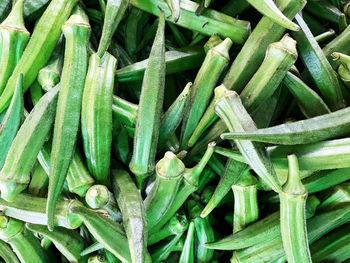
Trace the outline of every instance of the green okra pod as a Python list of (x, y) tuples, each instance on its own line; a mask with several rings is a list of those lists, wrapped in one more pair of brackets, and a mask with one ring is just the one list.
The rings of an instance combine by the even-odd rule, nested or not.
[(201, 214), (201, 217), (206, 217), (213, 209), (217, 207), (220, 202), (225, 196), (229, 191), (232, 186), (239, 181), (244, 172), (247, 168), (247, 165), (234, 161), (231, 159), (229, 159), (226, 164), (225, 171), (221, 177), (219, 182), (215, 190), (215, 191), (209, 201), (206, 205)]
[(5, 0), (0, 3), (0, 22), (2, 22), (6, 17), (8, 13), (10, 8), (11, 2), (10, 0)]
[(145, 72), (140, 99), (134, 141), (134, 148), (132, 158), (129, 165), (130, 169), (139, 179), (148, 174), (154, 170), (154, 163), (158, 140), (160, 123), (160, 113), (163, 102), (165, 79), (165, 38), (164, 34), (165, 20), (165, 14), (162, 12), (159, 19), (158, 29), (152, 48), (147, 68)]
[(171, 20), (176, 23), (179, 19), (180, 15), (180, 0), (166, 0), (167, 3), (171, 12)]
[(15, 253), (10, 246), (5, 243), (4, 241), (0, 240), (0, 257), (7, 263), (20, 263), (20, 262)]
[(179, 241), (183, 235), (184, 231), (183, 233), (173, 236), (169, 237), (164, 240), (156, 245), (157, 246), (152, 247), (151, 251), (150, 251), (152, 259), (152, 262), (157, 263), (161, 262), (165, 260), (169, 257), (170, 253), (174, 250)]
[(179, 261), (179, 263), (194, 263), (195, 257), (194, 252), (195, 254), (194, 247), (194, 243), (195, 237), (194, 235), (195, 231), (195, 227), (194, 222), (191, 222), (189, 225), (183, 250), (181, 251), (181, 255)]
[(213, 34), (204, 45), (204, 50), (206, 54), (207, 54), (210, 49), (218, 45), (223, 41), (218, 34)]
[[(153, 39), (156, 33), (158, 25), (159, 20), (157, 18), (148, 29), (147, 27), (147, 31), (145, 32), (143, 37), (139, 44), (138, 44), (135, 52), (137, 53), (144, 49), (147, 44)], [(168, 24), (169, 26), (169, 23)]]
[(350, 113), (350, 108), (347, 108), (323, 115), (304, 120), (279, 125), (263, 129), (259, 129), (255, 131), (242, 133), (225, 133), (221, 135), (221, 139), (241, 139), (276, 144), (291, 145), (300, 144), (304, 144), (322, 141), (328, 139), (344, 136), (350, 132), (350, 116), (348, 121), (347, 119)]
[(47, 205), (48, 223), (49, 229), (53, 230), (53, 221), (56, 202), (62, 189), (73, 153), (79, 125), (82, 98), (87, 67), (87, 49), (90, 27), (87, 17), (81, 7), (77, 6), (71, 17), (65, 23), (61, 28), (66, 39), (64, 63), (60, 85), (60, 89), (55, 120), (53, 136), (50, 166), (48, 200)]
[(24, 49), (29, 39), (30, 34), (27, 30), (24, 25), (23, 14), (23, 0), (21, 0), (16, 2), (13, 7), (9, 15), (0, 25), (0, 48), (1, 52), (0, 59), (0, 95), (1, 95), (14, 69), (21, 57)]
[(112, 194), (105, 185), (92, 185), (86, 193), (85, 200), (90, 207), (94, 209), (102, 209), (107, 211), (108, 217), (114, 221), (120, 222), (122, 216), (119, 210), (116, 202)]
[(2, 121), (0, 124), (0, 168), (1, 170), (5, 162), (6, 157), (13, 141), (21, 124), (23, 115), (23, 75), (20, 75), (17, 81), (16, 88), (15, 92), (10, 105), (6, 112)]
[(2, 215), (0, 215), (0, 238), (10, 245), (13, 250), (16, 254), (18, 258), (21, 262), (36, 262), (40, 263), (48, 262), (48, 257), (45, 252), (40, 246), (39, 241), (35, 238), (31, 232), (24, 232), (24, 223), (15, 219)]
[(149, 229), (151, 229), (156, 226), (163, 216), (165, 212), (169, 206), (173, 201), (175, 197), (180, 183), (182, 179), (183, 173), (185, 171), (185, 167), (181, 160), (172, 152), (168, 151), (161, 160), (157, 163), (156, 168), (156, 179), (153, 187), (151, 191), (148, 195), (144, 202), (147, 216), (147, 225)]
[(57, 98), (59, 87), (57, 86), (46, 94), (41, 99), (28, 116), (20, 128), (15, 137), (8, 152), (4, 165), (0, 173), (0, 181), (1, 197), (10, 202), (12, 202), (18, 194), (26, 188), (30, 180), (30, 171), (35, 162), (36, 157), (44, 143), (52, 127), (56, 110)]
[(112, 186), (114, 191), (114, 195), (117, 201), (123, 216), (123, 223), (128, 239), (132, 262), (147, 262), (147, 222), (145, 208), (140, 194), (135, 184), (126, 170), (118, 169), (112, 169)]
[(350, 201), (349, 195), (350, 189), (349, 184), (350, 183), (347, 182), (337, 185), (331, 189), (322, 193), (319, 195), (322, 202), (318, 209), (320, 211), (328, 210), (335, 206), (339, 205), (339, 203), (345, 203)]
[(209, 50), (192, 86), (189, 95), (189, 101), (185, 110), (181, 130), (181, 149), (188, 149), (188, 142), (204, 112), (213, 90), (222, 72), (229, 63), (229, 50), (233, 42), (227, 37), (223, 42)]
[(350, 56), (348, 56), (344, 54), (337, 52), (335, 52), (330, 55), (332, 56), (334, 61), (339, 61), (340, 63), (340, 64), (337, 70), (338, 74), (339, 74), (340, 78), (347, 88), (350, 88)]
[[(193, 30), (205, 35), (211, 35), (217, 33), (224, 38), (228, 37), (231, 38), (234, 43), (243, 44), (249, 34), (250, 28), (250, 22), (235, 19), (224, 14), (213, 10), (207, 9), (205, 13), (198, 17), (195, 12), (199, 5), (193, 1), (185, 0), (181, 0), (180, 5), (180, 17), (176, 24), (177, 25)], [(165, 1), (155, 0), (130, 0), (131, 5), (157, 16), (160, 16), (160, 9), (165, 11), (165, 16), (167, 20), (171, 19), (170, 14), (171, 13), (170, 9)]]
[(333, 39), (335, 36), (336, 35), (334, 30), (332, 29), (331, 29), (327, 31), (316, 36), (315, 35), (315, 39), (318, 43), (322, 43), (331, 40), (329, 39)]
[(32, 169), (31, 176), (30, 184), (28, 186), (28, 193), (31, 195), (41, 197), (45, 196), (47, 192), (48, 181), (48, 177), (47, 174), (38, 161), (37, 161), (33, 167)]
[(293, 35), (298, 43), (298, 51), (299, 55), (310, 73), (312, 78), (313, 79), (323, 98), (331, 110), (336, 110), (344, 107), (344, 103), (342, 95), (339, 81), (335, 71), (331, 67), (320, 47), (314, 38), (310, 30), (307, 25), (303, 19), (300, 15), (296, 15), (296, 20), (301, 28), (300, 32), (294, 32)]
[(131, 262), (131, 257), (127, 239), (121, 225), (104, 216), (94, 212), (82, 206), (76, 206), (74, 205), (69, 208), (71, 213), (80, 217), (84, 224), (97, 241), (103, 245), (106, 249), (113, 253), (116, 257), (124, 262)]
[(112, 55), (105, 53), (101, 59), (97, 53), (90, 56), (89, 67), (86, 78), (82, 100), (81, 117), (81, 127), (85, 154), (88, 166), (91, 173), (98, 183), (108, 184), (109, 180), (110, 156), (112, 140), (112, 97), (114, 86), (114, 73), (117, 65), (117, 61)]
[(138, 109), (138, 105), (132, 103), (125, 100), (124, 99), (117, 96), (113, 95), (113, 103), (112, 107), (113, 115), (114, 117), (119, 119), (122, 123), (128, 126), (134, 127), (136, 123), (137, 113)]
[(251, 175), (249, 169), (246, 169), (242, 174), (236, 183), (232, 184), (232, 189), (234, 196), (234, 206), (233, 229), (234, 233), (239, 231), (245, 228), (249, 224), (250, 224), (258, 219), (258, 214), (257, 191), (257, 181), (255, 177)]
[(288, 89), (292, 94), (297, 102), (300, 109), (305, 116), (309, 118), (329, 113), (331, 112), (329, 108), (318, 94), (310, 88), (300, 79), (291, 72), (287, 72), (286, 76), (284, 77), (283, 82)]
[(122, 19), (125, 12), (129, 4), (129, 0), (108, 0), (107, 2), (104, 19), (104, 23), (100, 43), (97, 51), (97, 55), (102, 58), (105, 53), (108, 49), (109, 45), (116, 30), (119, 24)]
[[(225, 96), (217, 101), (215, 107), (216, 112), (226, 124), (230, 131), (253, 131), (257, 129), (254, 122), (245, 109), (237, 93), (233, 91), (227, 91)], [(282, 189), (277, 179), (276, 173), (272, 165), (270, 158), (266, 155), (266, 151), (263, 145), (243, 140), (234, 140), (237, 146), (252, 168), (264, 182), (270, 186), (274, 191), (278, 192)]]
[(42, 88), (38, 81), (37, 80), (30, 86), (29, 90), (31, 98), (33, 105), (36, 105), (42, 96), (43, 96), (44, 92), (42, 89)]
[(289, 171), (289, 175), (288, 180), (282, 191), (279, 193), (280, 199), (280, 217), (281, 233), (284, 249), (288, 262), (311, 262), (311, 257), (308, 244), (307, 232), (306, 227), (305, 204), (308, 194), (300, 179), (298, 163), (298, 158), (294, 155), (288, 155)]
[(88, 263), (109, 263), (109, 262), (105, 256), (103, 255), (92, 255), (94, 256), (90, 256), (88, 260)]
[(0, 112), (2, 112), (9, 104), (15, 89), (16, 83), (19, 75), (22, 73), (24, 77), (24, 92), (35, 80), (39, 71), (45, 66), (49, 59), (61, 34), (61, 27), (70, 15), (71, 11), (77, 2), (77, 0), (52, 0), (37, 24), (29, 42), (15, 68), (0, 98)]
[[(203, 48), (198, 46), (188, 47), (176, 50), (172, 50), (165, 52), (166, 74), (171, 74), (197, 68), (201, 66), (204, 58)], [(116, 71), (116, 78), (117, 82), (127, 82), (139, 80), (142, 80), (145, 71), (149, 62), (149, 59), (145, 59), (145, 60), (131, 64), (121, 68)]]
[(80, 252), (83, 250), (84, 244), (82, 237), (76, 232), (62, 227), (58, 227), (52, 232), (48, 230), (46, 226), (40, 225), (31, 224), (27, 223), (26, 228), (33, 232), (38, 233), (44, 237), (52, 241), (56, 247), (66, 258), (70, 262), (78, 262), (81, 258)]
[(257, 0), (248, 0), (248, 3), (258, 10), (261, 13), (272, 20), (276, 23), (288, 29), (295, 31), (299, 30), (299, 26), (294, 23), (279, 10), (275, 3), (271, 0), (265, 0), (261, 1)]

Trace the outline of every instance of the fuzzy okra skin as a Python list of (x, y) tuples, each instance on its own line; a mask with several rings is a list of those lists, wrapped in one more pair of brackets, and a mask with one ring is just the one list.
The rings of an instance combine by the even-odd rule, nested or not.
[(77, 136), (79, 124), (83, 91), (87, 68), (87, 50), (90, 27), (87, 17), (81, 7), (77, 6), (71, 17), (65, 23), (61, 28), (66, 39), (64, 64), (63, 68), (54, 127), (50, 167), (48, 200), (47, 205), (48, 223), (49, 229), (53, 229), (53, 221), (56, 202), (63, 186), (71, 159), (73, 154), (75, 142)]
[(135, 184), (126, 170), (119, 169), (112, 169), (112, 186), (114, 191), (114, 195), (121, 210), (123, 217), (123, 223), (128, 239), (132, 263), (140, 262), (138, 263), (147, 262), (147, 222), (145, 208), (140, 194)]
[(23, 4), (24, 0), (19, 0), (21, 1), (17, 1), (8, 17), (0, 25), (0, 95), (1, 95), (13, 71), (13, 70), (18, 62), (29, 39), (30, 34), (27, 30), (24, 25), (23, 14)]
[(81, 117), (81, 127), (83, 140), (84, 150), (90, 172), (98, 183), (109, 184), (110, 155), (112, 140), (112, 94), (113, 96), (115, 70), (117, 65), (117, 61), (112, 55), (105, 53), (101, 59), (97, 53), (90, 56), (89, 67), (85, 82), (82, 100)]
[(1, 197), (10, 202), (14, 201), (15, 197), (26, 188), (29, 182), (31, 169), (35, 162), (36, 157), (44, 143), (48, 134), (52, 127), (56, 110), (58, 90), (59, 90), (59, 86), (57, 86), (44, 96), (41, 99), (28, 116), (20, 128), (15, 138), (12, 143), (8, 153), (3, 167), (0, 173), (0, 181)]
[(24, 106), (23, 108), (23, 75), (21, 74), (17, 80), (16, 89), (10, 105), (0, 125), (0, 168), (1, 170), (5, 162), (6, 157), (13, 141), (21, 124), (22, 120)]
[(229, 63), (229, 50), (233, 42), (227, 37), (223, 42), (209, 50), (203, 63), (190, 90), (189, 101), (185, 110), (181, 130), (181, 149), (188, 149), (188, 142), (204, 112), (213, 90), (222, 72)]
[(61, 34), (61, 27), (69, 16), (73, 8), (77, 2), (77, 0), (52, 0), (38, 22), (27, 46), (24, 51), (23, 54), (10, 77), (4, 90), (0, 97), (0, 112), (4, 111), (9, 104), (15, 89), (15, 85), (19, 74), (23, 73), (24, 77), (24, 92), (35, 80), (39, 71), (45, 66), (49, 59)]
[(161, 11), (157, 32), (150, 55), (147, 68), (143, 80), (136, 125), (132, 158), (129, 164), (130, 169), (139, 179), (148, 174), (154, 170), (154, 164), (157, 147), (161, 117), (161, 110), (163, 103), (165, 79), (165, 37), (164, 33), (165, 23), (165, 14)]
[[(231, 132), (236, 131), (254, 131), (257, 129), (255, 124), (245, 109), (239, 96), (235, 91), (227, 91), (225, 96), (217, 101), (215, 106), (215, 110), (225, 123)], [(236, 145), (249, 164), (262, 180), (276, 192), (280, 192), (281, 188), (277, 178), (276, 173), (273, 167), (270, 159), (267, 155), (264, 146), (261, 144), (244, 140), (235, 140)]]
[(289, 171), (289, 175), (288, 180), (282, 191), (280, 193), (280, 217), (281, 233), (284, 249), (288, 262), (294, 263), (303, 262), (312, 262), (308, 244), (305, 215), (305, 204), (307, 197), (307, 191), (301, 182), (299, 173), (298, 160), (295, 155), (288, 155)]

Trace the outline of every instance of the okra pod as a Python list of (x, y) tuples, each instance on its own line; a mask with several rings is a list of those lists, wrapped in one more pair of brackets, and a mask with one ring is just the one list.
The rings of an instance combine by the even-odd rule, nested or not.
[(117, 96), (113, 96), (113, 103), (112, 107), (113, 115), (117, 118), (124, 124), (131, 127), (135, 127), (136, 119), (137, 117), (138, 105), (134, 104), (123, 99)]
[(350, 64), (350, 56), (348, 56), (344, 54), (337, 52), (335, 52), (330, 55), (332, 56), (334, 61), (339, 61), (340, 63), (339, 67), (338, 67), (337, 71), (342, 81), (348, 89), (349, 87), (350, 89), (350, 68), (349, 70)]
[(20, 263), (20, 262), (15, 253), (10, 246), (5, 243), (4, 241), (0, 240), (0, 255), (3, 260), (7, 263)]
[(79, 125), (82, 98), (87, 67), (87, 48), (90, 29), (87, 16), (81, 8), (77, 6), (71, 17), (65, 23), (61, 28), (66, 39), (65, 56), (60, 85), (60, 89), (55, 120), (50, 165), (48, 200), (47, 205), (48, 223), (49, 229), (53, 230), (53, 221), (56, 202), (61, 192), (72, 156)]
[(151, 253), (152, 261), (152, 262), (157, 263), (159, 263), (165, 260), (169, 257), (170, 254), (176, 246), (183, 235), (183, 231), (182, 233), (174, 236), (169, 237), (156, 245), (157, 246), (154, 246), (150, 252)]
[(45, 196), (47, 192), (48, 181), (48, 177), (47, 174), (38, 161), (37, 161), (33, 167), (32, 170), (31, 175), (31, 179), (30, 183), (28, 187), (28, 193), (31, 195), (41, 197)]
[(188, 229), (186, 238), (185, 242), (184, 247), (182, 250), (181, 255), (179, 261), (179, 263), (194, 263), (195, 256), (194, 253), (195, 253), (194, 248), (194, 241), (195, 239), (194, 234), (195, 230), (195, 226), (193, 222), (191, 222)]
[(166, 1), (168, 5), (171, 12), (171, 20), (175, 23), (177, 22), (180, 16), (180, 0), (168, 0)]

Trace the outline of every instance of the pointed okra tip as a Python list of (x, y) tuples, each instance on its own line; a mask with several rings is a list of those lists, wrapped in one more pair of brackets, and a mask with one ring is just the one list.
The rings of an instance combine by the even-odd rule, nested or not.
[(167, 152), (166, 152), (164, 156), (156, 165), (156, 172), (158, 176), (165, 178), (175, 178), (181, 175), (185, 169), (185, 165), (183, 163), (173, 152), (169, 151)]
[(109, 191), (107, 187), (103, 185), (94, 185), (90, 187), (86, 194), (85, 199), (87, 203), (91, 208), (96, 209), (102, 208), (104, 206), (108, 203), (109, 197)]
[(283, 188), (283, 192), (290, 195), (305, 195), (308, 193), (307, 192), (304, 186), (301, 181), (299, 168), (298, 161), (296, 155), (288, 155), (288, 179), (284, 187)]

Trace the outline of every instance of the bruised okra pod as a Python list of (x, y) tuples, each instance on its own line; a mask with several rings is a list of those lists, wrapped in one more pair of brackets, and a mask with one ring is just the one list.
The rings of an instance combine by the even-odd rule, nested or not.
[(77, 2), (77, 0), (52, 0), (41, 17), (36, 26), (28, 44), (23, 53), (6, 85), (6, 86), (0, 98), (0, 112), (2, 112), (9, 104), (15, 89), (16, 83), (19, 75), (23, 73), (24, 77), (24, 91), (26, 91), (35, 80), (39, 71), (45, 66), (49, 59), (61, 34), (61, 27), (69, 16), (73, 8)]
[(96, 209), (102, 209), (107, 211), (108, 215), (108, 217), (114, 221), (122, 222), (121, 221), (121, 216), (122, 216), (119, 210), (116, 202), (112, 194), (105, 185), (94, 185), (89, 188), (89, 189), (86, 194), (85, 199), (87, 203), (91, 208)]
[(123, 216), (123, 224), (128, 239), (131, 257), (133, 263), (140, 262), (147, 262), (147, 258), (148, 254), (147, 249), (147, 227), (146, 214), (143, 201), (139, 192), (135, 184), (126, 170), (118, 169), (112, 169), (112, 186), (114, 191), (114, 195), (117, 201)]
[(45, 94), (31, 112), (23, 123), (11, 145), (3, 167), (0, 173), (0, 181), (1, 197), (10, 202), (14, 201), (15, 197), (26, 188), (30, 180), (30, 172), (38, 154), (46, 139), (52, 127), (54, 120), (57, 102), (57, 98), (59, 87), (57, 86), (49, 92)]
[(187, 229), (188, 225), (188, 222), (186, 216), (181, 214), (175, 214), (169, 221), (165, 226), (158, 231), (153, 233), (148, 238), (148, 245), (152, 245), (172, 235), (177, 235), (183, 232)]
[(307, 197), (307, 191), (301, 182), (299, 173), (298, 160), (295, 155), (288, 155), (289, 171), (289, 175), (288, 180), (282, 191), (280, 193), (280, 215), (281, 233), (283, 245), (287, 260), (292, 263), (305, 262), (312, 262), (309, 248), (306, 227), (305, 204)]
[(159, 222), (162, 218), (165, 212), (169, 206), (173, 201), (177, 193), (178, 188), (182, 178), (185, 167), (182, 161), (172, 152), (168, 151), (162, 159), (157, 163), (156, 168), (156, 179), (153, 187), (151, 191), (148, 195), (144, 202), (147, 216), (147, 225), (149, 229), (153, 229), (153, 227), (157, 226)]
[(348, 56), (344, 54), (337, 52), (335, 52), (330, 55), (332, 56), (334, 61), (339, 61), (340, 63), (339, 67), (338, 67), (337, 71), (341, 79), (347, 88), (350, 88), (350, 56)]
[(181, 131), (181, 149), (188, 149), (188, 142), (198, 123), (204, 112), (213, 90), (222, 72), (229, 63), (229, 50), (233, 42), (227, 37), (223, 42), (209, 50), (192, 86), (189, 95), (189, 101), (185, 110)]
[(47, 207), (48, 221), (48, 226), (51, 231), (53, 228), (53, 221), (56, 202), (61, 192), (72, 157), (79, 126), (82, 97), (87, 66), (87, 50), (90, 27), (87, 16), (79, 5), (77, 6), (72, 15), (61, 28), (66, 39), (64, 64), (62, 74), (54, 128), (51, 156), (49, 179), (49, 186)]
[(38, 233), (44, 237), (48, 239), (53, 242), (56, 247), (66, 258), (70, 262), (79, 262), (81, 258), (80, 252), (83, 250), (84, 244), (82, 237), (76, 232), (62, 227), (58, 227), (52, 232), (48, 230), (46, 226), (26, 223), (26, 228), (33, 232)]
[(21, 262), (36, 262), (41, 263), (48, 262), (48, 257), (45, 252), (40, 246), (39, 241), (35, 238), (31, 232), (24, 231), (25, 227), (23, 222), (17, 220), (0, 214), (0, 238), (10, 245), (15, 252), (17, 256)]
[(172, 201), (163, 213), (162, 216), (158, 222), (159, 223), (152, 228), (153, 229), (149, 228), (149, 233), (151, 234), (156, 232), (168, 222), (175, 214), (178, 210), (185, 202), (189, 196), (199, 188), (199, 182), (200, 176), (203, 170), (208, 162), (214, 151), (215, 143), (210, 143), (205, 153), (200, 161), (197, 165), (192, 168), (186, 168), (183, 174), (183, 179), (177, 190), (176, 194)]
[(23, 115), (23, 75), (20, 75), (17, 81), (15, 93), (14, 94), (9, 107), (6, 112), (5, 116), (0, 124), (0, 168), (1, 170), (5, 162), (6, 157), (13, 141), (21, 124)]
[(194, 263), (195, 257), (194, 245), (195, 237), (194, 232), (195, 234), (195, 229), (194, 222), (191, 222), (188, 229), (186, 238), (185, 242), (184, 247), (182, 250), (181, 255), (179, 261), (179, 263)]
[(117, 65), (117, 61), (112, 55), (105, 53), (101, 59), (95, 52), (90, 58), (88, 73), (87, 73), (82, 100), (81, 119), (81, 127), (85, 154), (88, 166), (91, 173), (98, 183), (109, 184), (110, 155), (112, 140), (112, 94), (113, 96), (115, 70)]
[(257, 188), (257, 181), (255, 177), (251, 175), (249, 169), (246, 169), (243, 173), (241, 177), (239, 178), (238, 182), (232, 185), (232, 189), (234, 196), (234, 208), (233, 229), (234, 233), (239, 231), (243, 229), (247, 225), (257, 220), (258, 218)]
[(24, 25), (23, 14), (23, 4), (24, 0), (19, 0), (14, 5), (12, 10), (8, 17), (0, 25), (0, 48), (1, 52), (0, 61), (0, 95), (1, 95), (15, 67), (19, 60), (28, 41), (30, 33), (27, 30)]
[[(215, 110), (220, 117), (224, 121), (231, 132), (236, 131), (253, 131), (257, 129), (255, 123), (245, 109), (239, 96), (235, 91), (227, 91), (225, 96), (217, 101), (215, 106)], [(264, 145), (244, 140), (235, 140), (236, 145), (244, 157), (252, 168), (265, 183), (275, 191), (278, 192), (281, 190), (276, 174), (270, 159), (267, 155)]]
[(165, 77), (165, 38), (164, 34), (165, 22), (164, 12), (161, 12), (157, 32), (150, 55), (147, 68), (145, 72), (140, 99), (134, 139), (134, 146), (132, 158), (129, 165), (131, 171), (136, 175), (139, 185), (146, 176), (154, 170), (155, 155), (157, 151), (157, 146), (159, 133), (161, 110), (163, 104)]

